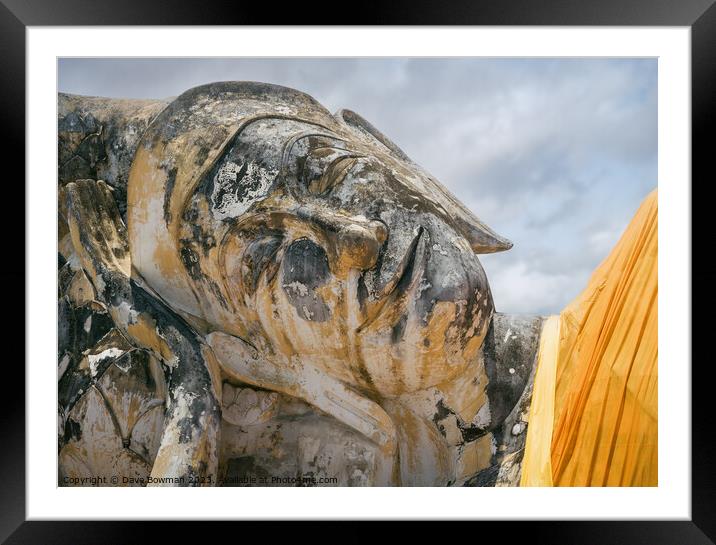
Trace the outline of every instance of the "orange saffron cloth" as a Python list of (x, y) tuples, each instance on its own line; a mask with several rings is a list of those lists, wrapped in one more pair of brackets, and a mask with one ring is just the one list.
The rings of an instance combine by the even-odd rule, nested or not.
[(520, 486), (658, 486), (657, 430), (657, 381), (658, 331), (657, 308), (658, 281), (657, 264), (658, 251), (657, 190), (654, 190), (644, 201), (612, 252), (595, 270), (585, 290), (557, 316), (548, 317), (542, 331)]

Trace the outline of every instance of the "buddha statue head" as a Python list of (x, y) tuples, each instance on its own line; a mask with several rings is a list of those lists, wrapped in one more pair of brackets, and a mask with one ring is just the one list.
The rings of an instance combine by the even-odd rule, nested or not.
[(308, 95), (282, 86), (246, 82), (225, 82), (190, 89), (168, 105), (152, 123), (141, 140), (130, 171), (128, 193), (128, 225), (133, 268), (162, 299), (204, 333), (218, 331), (243, 339), (263, 355), (308, 360), (326, 373), (362, 392), (388, 397), (427, 388), (461, 374), (482, 345), (494, 310), (489, 284), (477, 254), (507, 250), (512, 244), (493, 232), (432, 177), (362, 117), (345, 109), (333, 115)]

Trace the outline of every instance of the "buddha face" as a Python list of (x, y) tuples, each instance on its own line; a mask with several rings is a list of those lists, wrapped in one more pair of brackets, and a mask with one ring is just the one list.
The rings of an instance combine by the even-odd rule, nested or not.
[[(441, 185), (362, 118), (344, 110), (333, 116), (298, 92), (296, 100), (265, 91), (252, 98), (270, 104), (256, 113), (245, 114), (227, 130), (220, 126), (211, 151), (191, 150), (207, 120), (191, 120), (196, 113), (218, 108), (222, 96), (195, 97), (154, 121), (164, 126), (138, 151), (130, 182), (130, 234), (135, 267), (152, 288), (207, 331), (218, 330), (245, 339), (265, 355), (305, 360), (363, 391), (390, 396), (434, 386), (458, 375), (476, 358), (494, 311), (492, 296), (477, 254), (507, 249), (511, 244), (495, 235)], [(154, 183), (162, 190), (152, 196), (146, 165), (155, 165)], [(182, 123), (189, 128), (183, 136), (176, 131)], [(162, 218), (151, 211), (163, 204)], [(245, 93), (230, 100), (246, 102)], [(165, 130), (175, 117), (171, 135)], [(144, 175), (143, 187), (133, 180)], [(215, 120), (215, 111), (204, 116)]]

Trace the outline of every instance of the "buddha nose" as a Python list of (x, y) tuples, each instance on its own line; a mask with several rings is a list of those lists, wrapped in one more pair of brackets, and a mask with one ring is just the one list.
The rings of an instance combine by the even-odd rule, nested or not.
[(380, 221), (352, 217), (340, 226), (340, 230), (336, 230), (336, 245), (339, 249), (339, 257), (348, 268), (353, 267), (363, 270), (371, 268), (376, 264), (381, 247), (387, 238), (387, 227)]
[(313, 206), (301, 206), (295, 211), (298, 217), (308, 221), (320, 229), (329, 240), (337, 258), (336, 266), (341, 269), (357, 268), (363, 270), (371, 268), (375, 266), (381, 247), (388, 237), (388, 229), (382, 221), (376, 220), (370, 220), (363, 216), (348, 215)]

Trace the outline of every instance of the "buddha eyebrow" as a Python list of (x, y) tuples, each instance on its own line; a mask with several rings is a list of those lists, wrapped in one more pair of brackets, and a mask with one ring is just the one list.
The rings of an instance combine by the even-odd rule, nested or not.
[[(249, 116), (242, 120), (229, 136), (223, 142), (216, 151), (215, 156), (198, 170), (197, 175), (193, 177), (193, 188), (204, 179), (223, 161), (227, 153), (237, 141), (248, 127), (255, 123), (267, 120), (281, 120), (292, 121), (309, 125), (315, 127), (314, 131), (323, 136), (340, 140), (343, 140), (333, 133), (331, 129), (324, 125), (315, 121), (304, 119), (298, 117), (278, 114), (276, 113), (262, 113)], [(286, 149), (284, 145), (280, 171), (283, 175), (285, 171), (285, 155)], [(300, 135), (304, 133), (300, 133), (293, 136), (291, 140)], [(321, 128), (326, 133), (320, 133)], [(313, 131), (303, 131), (307, 133)]]
[(341, 142), (345, 142), (346, 140), (331, 132), (325, 131), (325, 132), (314, 130), (306, 130), (298, 133), (289, 138), (284, 145), (284, 149), (283, 149), (280, 169), (282, 173), (285, 173), (294, 146), (300, 141), (306, 138), (318, 136), (324, 137)]

